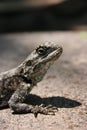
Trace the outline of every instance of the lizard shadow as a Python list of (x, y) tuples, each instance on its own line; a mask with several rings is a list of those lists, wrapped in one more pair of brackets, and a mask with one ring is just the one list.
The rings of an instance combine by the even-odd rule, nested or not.
[[(50, 97), (44, 98), (40, 98), (42, 97), (33, 94), (29, 94), (29, 95), (24, 102), (24, 103), (28, 103), (27, 104), (35, 106), (38, 105), (38, 106), (42, 104), (45, 106), (51, 105), (52, 107), (61, 108), (71, 108), (76, 107), (81, 105), (81, 103), (75, 100), (73, 100), (68, 98), (57, 96)], [(12, 114), (28, 114), (26, 112), (24, 113), (17, 113), (13, 112)]]
[[(42, 98), (39, 96), (33, 94), (29, 94), (24, 102), (25, 103), (29, 104), (30, 105), (36, 106), (36, 105), (40, 106), (38, 105), (44, 104), (44, 106), (52, 105), (53, 107), (62, 108), (71, 108), (76, 107), (81, 105), (81, 103), (75, 100), (70, 99), (68, 98), (57, 96), (52, 97)], [(10, 107), (7, 105), (5, 106), (0, 108), (0, 110), (4, 109), (8, 109)]]
[(81, 105), (81, 103), (75, 100), (70, 99), (68, 98), (57, 96), (52, 97), (42, 98), (39, 96), (32, 94), (30, 94), (26, 99), (25, 103), (26, 102), (28, 104), (35, 105), (39, 105), (44, 104), (46, 106), (50, 105), (54, 106), (58, 108), (71, 108), (76, 107)]

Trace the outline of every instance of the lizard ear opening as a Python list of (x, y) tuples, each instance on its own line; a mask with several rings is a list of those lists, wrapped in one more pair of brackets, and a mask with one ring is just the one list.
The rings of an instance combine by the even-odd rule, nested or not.
[(31, 66), (32, 65), (32, 61), (30, 60), (29, 59), (26, 63), (26, 66)]

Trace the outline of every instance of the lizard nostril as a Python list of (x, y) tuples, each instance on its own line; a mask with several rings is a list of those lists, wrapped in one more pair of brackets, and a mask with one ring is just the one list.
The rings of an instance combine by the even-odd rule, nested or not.
[(63, 53), (61, 52), (63, 52), (63, 48), (61, 47), (58, 48), (59, 52)]

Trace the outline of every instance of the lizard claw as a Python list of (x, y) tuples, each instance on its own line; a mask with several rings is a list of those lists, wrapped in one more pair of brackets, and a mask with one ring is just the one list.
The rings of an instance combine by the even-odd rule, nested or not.
[(37, 117), (38, 113), (40, 113), (46, 115), (54, 115), (56, 114), (54, 113), (58, 111), (58, 108), (56, 107), (51, 106), (53, 105), (49, 105), (45, 107), (45, 105), (43, 104), (39, 105), (41, 106), (37, 106), (37, 105), (33, 108), (31, 112), (34, 113), (35, 119)]

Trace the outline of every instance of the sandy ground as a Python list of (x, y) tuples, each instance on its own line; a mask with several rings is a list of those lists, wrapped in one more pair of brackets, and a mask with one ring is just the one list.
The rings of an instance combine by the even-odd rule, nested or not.
[(43, 81), (39, 83), (38, 84), (32, 91), (30, 97), (31, 102), (37, 104), (44, 102), (45, 105), (51, 104), (54, 106), (58, 107), (59, 111), (54, 115), (56, 116), (46, 115), (41, 115), (40, 113), (36, 119), (33, 114), (22, 114), (14, 115), (12, 114), (10, 108), (6, 109), (0, 110), (0, 130), (47, 130), (87, 130), (87, 32), (52, 32), (44, 33), (46, 32), (42, 33), (30, 33), (14, 34), (10, 34), (0, 35), (0, 72), (5, 71), (14, 67), (15, 67), (20, 64), (33, 49), (39, 44), (45, 41), (54, 41), (58, 42), (62, 47), (63, 45), (63, 53), (59, 60), (50, 68)]

